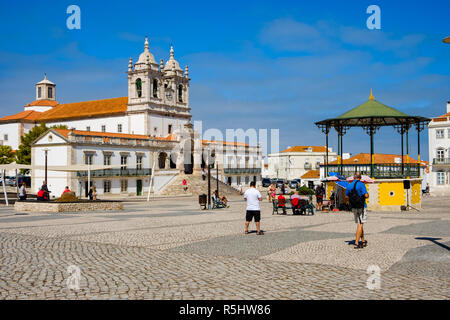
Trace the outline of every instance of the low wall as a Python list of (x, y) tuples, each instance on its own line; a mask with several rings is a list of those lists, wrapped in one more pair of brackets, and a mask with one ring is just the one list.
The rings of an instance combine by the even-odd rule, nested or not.
[(14, 210), (18, 212), (79, 212), (102, 211), (112, 211), (123, 210), (123, 203), (116, 201), (96, 202), (98, 201), (80, 202), (65, 203), (57, 202), (37, 202), (17, 201), (14, 206)]

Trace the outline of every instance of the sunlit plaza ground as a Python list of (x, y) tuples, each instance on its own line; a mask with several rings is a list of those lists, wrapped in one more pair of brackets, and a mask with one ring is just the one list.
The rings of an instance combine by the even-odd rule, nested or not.
[[(450, 269), (450, 198), (438, 198), (426, 197), (423, 202), (423, 210), (394, 213), (369, 212), (365, 229), (368, 247), (356, 251), (353, 247), (355, 226), (351, 212), (319, 212), (312, 216), (272, 215), (272, 205), (265, 200), (262, 206), (262, 225), (265, 235), (244, 234), (244, 201), (240, 198), (231, 199), (230, 208), (207, 211), (201, 211), (196, 198), (162, 199), (145, 202), (126, 202), (122, 212), (102, 213), (51, 214), (43, 213), (16, 215), (12, 207), (0, 206), (0, 298), (5, 299), (272, 299), (449, 299)], [(82, 270), (78, 291), (67, 288), (67, 267), (75, 264)], [(369, 276), (366, 269), (371, 265), (377, 265), (381, 271), (380, 289), (370, 290), (366, 287)]]

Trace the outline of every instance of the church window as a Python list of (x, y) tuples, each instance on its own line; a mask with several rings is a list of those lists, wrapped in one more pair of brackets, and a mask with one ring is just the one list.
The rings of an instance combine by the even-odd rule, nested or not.
[(104, 180), (104, 193), (110, 193), (111, 191), (111, 181), (109, 180)]
[(158, 162), (159, 166), (159, 169), (165, 169), (166, 163), (167, 154), (164, 152), (163, 152), (159, 154)]
[(86, 131), (90, 131), (90, 126), (87, 126), (86, 129)]
[(121, 155), (121, 170), (126, 170), (127, 168), (127, 162), (128, 156), (126, 155)]
[(104, 165), (111, 165), (111, 154), (105, 154), (104, 157)]
[(178, 94), (178, 100), (179, 102), (183, 102), (183, 86), (181, 85), (179, 85)]
[(168, 134), (171, 134), (172, 132), (172, 126), (170, 123), (168, 126)]
[(42, 92), (41, 88), (42, 89), (43, 88), (39, 87), (38, 88), (38, 98), (41, 98)]
[(103, 125), (102, 124), (101, 129), (102, 132), (106, 132), (106, 127), (107, 126)]
[(136, 168), (137, 170), (141, 170), (142, 168), (142, 158), (144, 157), (140, 156), (137, 156), (136, 159)]
[(121, 180), (121, 192), (127, 192), (128, 184), (128, 180)]
[(158, 83), (157, 79), (154, 79), (153, 82), (153, 97), (155, 98), (159, 97), (157, 95), (158, 87)]
[(120, 134), (122, 131), (122, 124), (118, 124), (117, 130)]
[(4, 141), (8, 141), (8, 134), (4, 134)]
[(48, 98), (53, 98), (53, 90), (52, 89), (54, 88), (50, 87), (48, 89)]
[(137, 96), (140, 97), (142, 96), (142, 82), (140, 78), (139, 77), (136, 81), (136, 88)]
[(85, 154), (85, 164), (88, 165), (92, 165), (93, 163), (93, 154)]

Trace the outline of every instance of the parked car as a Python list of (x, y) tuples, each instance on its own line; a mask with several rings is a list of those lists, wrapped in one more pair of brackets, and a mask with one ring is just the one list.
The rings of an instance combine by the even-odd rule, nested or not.
[(296, 189), (300, 186), (301, 180), (299, 179), (294, 179), (289, 182), (289, 187), (292, 189)]
[(267, 178), (263, 178), (262, 181), (262, 186), (264, 187), (268, 187), (270, 186), (272, 182), (271, 183), (271, 179)]
[(11, 178), (5, 177), (5, 185), (8, 186), (16, 186), (16, 183), (15, 178)]
[(276, 181), (276, 187), (278, 188), (285, 184), (285, 181), (283, 179), (279, 179), (277, 180)]

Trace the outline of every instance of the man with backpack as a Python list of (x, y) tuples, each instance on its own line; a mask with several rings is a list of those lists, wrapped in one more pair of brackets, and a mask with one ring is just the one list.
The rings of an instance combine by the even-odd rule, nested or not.
[[(365, 199), (370, 198), (364, 183), (360, 181), (361, 177), (361, 172), (356, 172), (354, 176), (354, 180), (349, 186), (346, 190), (346, 194), (349, 198), (353, 213), (354, 213), (355, 223), (357, 223), (356, 238), (355, 242), (354, 249), (359, 249), (367, 246), (367, 240), (365, 240), (364, 235), (363, 225), (366, 221), (367, 214), (366, 213), (366, 209), (367, 207)], [(358, 242), (361, 238), (361, 244)]]

